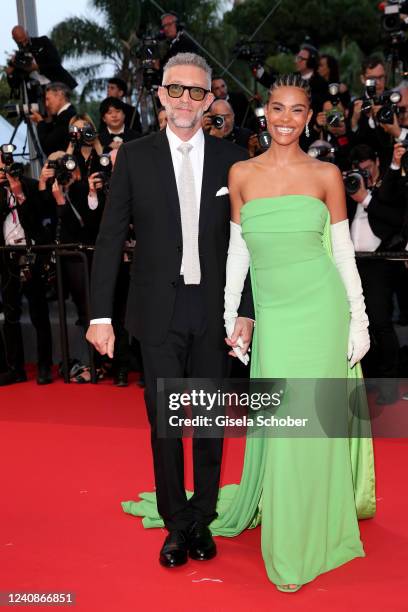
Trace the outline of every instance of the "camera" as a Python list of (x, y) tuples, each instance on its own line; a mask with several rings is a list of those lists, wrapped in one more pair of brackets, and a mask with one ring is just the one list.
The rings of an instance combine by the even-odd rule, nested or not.
[(394, 120), (394, 114), (398, 114), (398, 108), (397, 104), (401, 101), (401, 95), (398, 91), (392, 90), (386, 91), (377, 97), (376, 92), (376, 83), (375, 79), (368, 79), (364, 82), (366, 87), (365, 96), (363, 99), (362, 111), (366, 112), (371, 110), (372, 106), (382, 106), (377, 113), (376, 118), (379, 123), (388, 124), (392, 124)]
[(17, 70), (27, 71), (33, 63), (33, 57), (28, 47), (20, 49), (16, 52), (13, 58), (9, 60), (8, 64), (13, 67)]
[(270, 147), (272, 139), (268, 131), (264, 108), (263, 107), (259, 107), (255, 109), (255, 113), (257, 126), (258, 142), (260, 147), (262, 151), (266, 151)]
[(370, 177), (370, 174), (368, 170), (363, 170), (353, 170), (346, 173), (343, 178), (346, 192), (349, 195), (354, 195), (361, 187), (362, 182), (367, 189), (368, 185), (368, 181)]
[(408, 14), (408, 0), (388, 0), (388, 1), (384, 8), (384, 14), (381, 19), (381, 26), (384, 32), (389, 33), (393, 33), (397, 32), (406, 27), (404, 23), (400, 18), (400, 14)]
[(88, 145), (92, 144), (96, 137), (97, 133), (94, 129), (92, 125), (86, 123), (83, 127), (79, 127), (75, 125), (69, 126), (69, 136), (70, 142), (77, 146)]
[(110, 157), (108, 154), (102, 154), (99, 158), (99, 164), (102, 168), (102, 170), (95, 174), (95, 178), (99, 180), (102, 184), (102, 187), (106, 193), (109, 189), (109, 185), (112, 171), (112, 165)]
[(241, 39), (235, 46), (233, 50), (234, 55), (236, 55), (237, 59), (241, 59), (246, 61), (252, 66), (259, 66), (263, 64), (266, 58), (265, 46), (263, 42), (244, 40), (246, 39)]
[(337, 148), (331, 145), (330, 143), (321, 140), (316, 142), (310, 146), (307, 152), (310, 157), (321, 160), (330, 161), (330, 159), (325, 158), (329, 158), (333, 159), (334, 154), (337, 152)]
[(225, 118), (221, 115), (214, 115), (212, 116), (211, 117), (211, 124), (217, 129), (222, 129), (224, 126), (225, 122)]
[(340, 124), (345, 120), (344, 114), (338, 107), (340, 100), (339, 91), (340, 93), (340, 87), (338, 83), (332, 83), (328, 85), (329, 95), (329, 100), (332, 104), (333, 108), (325, 112), (326, 120), (327, 125), (335, 128), (340, 127)]
[(44, 116), (45, 114), (45, 108), (43, 104), (34, 103), (28, 104), (7, 104), (3, 106), (5, 112), (8, 119), (14, 118), (29, 117), (31, 113), (36, 112)]
[(47, 160), (47, 167), (51, 169), (55, 170), (55, 178), (60, 185), (64, 185), (68, 184), (72, 177), (72, 173), (77, 167), (77, 163), (75, 159), (72, 155), (67, 154), (55, 160)]
[[(23, 176), (24, 172), (24, 168), (23, 164), (14, 161), (13, 153), (16, 147), (11, 143), (0, 145), (0, 152), (1, 160), (4, 165), (0, 170), (3, 176), (7, 174), (14, 178), (19, 179)], [(3, 180), (3, 186), (6, 184)]]
[(151, 90), (154, 86), (158, 86), (160, 83), (160, 72), (155, 67), (155, 61), (160, 59), (159, 48), (159, 40), (163, 38), (163, 35), (159, 32), (154, 32), (151, 30), (146, 32), (145, 36), (142, 38), (142, 42), (140, 50), (140, 56), (143, 73), (143, 85), (147, 90)]

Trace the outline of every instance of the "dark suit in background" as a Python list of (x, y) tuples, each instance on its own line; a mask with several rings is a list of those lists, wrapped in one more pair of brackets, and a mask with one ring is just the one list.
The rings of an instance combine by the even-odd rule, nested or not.
[(78, 83), (70, 73), (63, 68), (59, 54), (56, 48), (50, 39), (46, 36), (39, 37), (30, 37), (30, 50), (39, 68), (39, 72), (52, 82), (64, 82), (70, 89), (74, 89)]
[(66, 150), (70, 141), (68, 129), (70, 120), (77, 114), (75, 107), (71, 104), (71, 105), (59, 114), (52, 117), (51, 121), (40, 121), (37, 125), (37, 131), (41, 146), (45, 154), (48, 156), (53, 152)]
[[(227, 175), (232, 164), (247, 157), (243, 149), (222, 140), (205, 135), (203, 174), (199, 222), (199, 247), (201, 274), (201, 285), (185, 285), (180, 272), (183, 249), (179, 199), (167, 134), (163, 131), (123, 145), (119, 151), (112, 178), (109, 196), (96, 246), (91, 287), (92, 319), (111, 317), (116, 276), (131, 214), (133, 219), (136, 242), (133, 256), (126, 322), (127, 330), (140, 341), (145, 371), (146, 388), (145, 397), (151, 430), (158, 508), (168, 530), (187, 529), (194, 520), (207, 525), (215, 518), (222, 452), (222, 440), (203, 438), (193, 440), (194, 480), (194, 495), (188, 503), (185, 495), (182, 439), (157, 438), (156, 378), (206, 377), (221, 378), (227, 376), (228, 364), (223, 317), (227, 251), (229, 242), (230, 203), (228, 195), (216, 196), (220, 188), (227, 185)], [(241, 316), (254, 317), (250, 287), (246, 286), (241, 303)]]

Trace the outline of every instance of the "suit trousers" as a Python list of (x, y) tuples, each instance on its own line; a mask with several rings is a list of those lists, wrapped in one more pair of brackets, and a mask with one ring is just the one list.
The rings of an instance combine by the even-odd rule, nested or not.
[(221, 337), (219, 346), (215, 346), (210, 343), (206, 335), (207, 321), (202, 285), (185, 285), (182, 276), (178, 284), (174, 311), (169, 331), (164, 342), (156, 346), (142, 340), (141, 347), (145, 376), (145, 399), (151, 430), (151, 441), (153, 456), (158, 510), (163, 519), (167, 529), (186, 529), (195, 521), (208, 525), (217, 515), (215, 510), (218, 494), (222, 456), (223, 439), (219, 438), (214, 439), (199, 437), (193, 439), (193, 459), (194, 493), (189, 501), (186, 497), (184, 482), (184, 463), (183, 442), (181, 438), (166, 438), (157, 436), (157, 378), (181, 378), (185, 377), (200, 378), (223, 378), (228, 375), (229, 361), (227, 346), (223, 349)]
[(20, 319), (22, 311), (21, 302), (23, 294), (27, 298), (31, 322), (35, 328), (37, 339), (37, 360), (39, 366), (48, 367), (52, 365), (52, 338), (48, 305), (45, 286), (41, 274), (41, 266), (36, 261), (30, 268), (31, 276), (28, 280), (20, 281), (20, 268), (16, 260), (10, 255), (6, 255), (2, 272), (2, 291), (4, 306), (4, 336), (8, 367), (20, 371), (24, 370), (24, 350)]
[(357, 259), (357, 264), (361, 279), (369, 322), (369, 329), (372, 340), (372, 346), (367, 357), (372, 360), (372, 370), (366, 374), (381, 378), (379, 385), (384, 393), (392, 395), (396, 393), (398, 381), (399, 342), (392, 322), (393, 306), (393, 281), (392, 268), (395, 263), (384, 260), (371, 260)]

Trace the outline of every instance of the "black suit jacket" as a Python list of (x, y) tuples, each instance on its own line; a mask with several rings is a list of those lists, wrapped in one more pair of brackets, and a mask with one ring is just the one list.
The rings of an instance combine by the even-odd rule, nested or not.
[(33, 37), (30, 39), (31, 45), (31, 52), (39, 67), (39, 72), (46, 77), (52, 82), (64, 82), (70, 89), (74, 89), (77, 85), (76, 80), (62, 66), (60, 57), (56, 48), (50, 39), (46, 36), (39, 37)]
[(47, 156), (56, 151), (64, 151), (67, 149), (69, 142), (69, 134), (68, 129), (71, 118), (76, 115), (76, 108), (71, 104), (69, 107), (58, 115), (54, 116), (50, 122), (40, 121), (37, 126), (38, 135), (42, 149)]
[[(388, 169), (385, 174), (379, 187), (372, 189), (372, 197), (370, 202), (366, 209), (368, 217), (368, 222), (373, 233), (382, 241), (377, 250), (397, 250), (404, 248), (402, 234), (406, 204), (405, 183), (401, 178), (399, 170)], [(348, 196), (347, 201), (348, 216), (351, 225), (357, 209), (358, 204)]]
[[(131, 215), (133, 220), (136, 243), (132, 262), (126, 321), (126, 327), (132, 335), (150, 344), (159, 344), (164, 341), (171, 322), (180, 275), (182, 255), (182, 235), (179, 200), (169, 144), (165, 130), (125, 144), (120, 147), (111, 181), (108, 201), (106, 205), (96, 245), (91, 284), (91, 318), (111, 317), (116, 276)], [(207, 332), (213, 344), (224, 347), (224, 328), (223, 323), (225, 272), (229, 240), (230, 204), (228, 195), (215, 196), (219, 189), (227, 185), (228, 172), (233, 163), (247, 158), (245, 151), (236, 145), (205, 134), (205, 148), (199, 224), (199, 248), (203, 291), (208, 319)], [(247, 282), (241, 302), (240, 315), (253, 317), (253, 307), (250, 286)]]
[[(48, 216), (48, 212), (45, 206), (38, 190), (38, 181), (27, 177), (22, 177), (21, 180), (23, 191), (26, 198), (22, 204), (17, 204), (17, 208), (18, 216), (26, 237), (27, 242), (31, 241), (37, 244), (46, 243), (48, 238), (46, 231), (43, 224), (43, 220)], [(0, 244), (4, 247), (4, 241), (3, 226), (6, 219), (10, 212), (7, 201), (7, 196), (5, 188), (0, 185)]]

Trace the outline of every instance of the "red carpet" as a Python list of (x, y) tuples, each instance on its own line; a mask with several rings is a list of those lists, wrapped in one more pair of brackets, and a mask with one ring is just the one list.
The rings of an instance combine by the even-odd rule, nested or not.
[[(1, 440), (0, 591), (53, 592), (75, 591), (77, 604), (72, 609), (89, 612), (97, 611), (132, 612), (139, 610), (170, 611), (290, 610), (315, 611), (408, 611), (408, 494), (407, 490), (408, 448), (406, 440), (375, 440), (378, 511), (375, 519), (359, 523), (367, 556), (320, 577), (297, 594), (279, 594), (266, 577), (260, 551), (260, 529), (249, 531), (234, 539), (217, 538), (219, 557), (208, 563), (192, 562), (173, 571), (160, 568), (157, 557), (165, 533), (160, 530), (144, 530), (139, 519), (121, 513), (120, 500), (135, 499), (138, 492), (151, 489), (153, 481), (147, 425), (141, 391), (134, 384), (126, 389), (116, 389), (108, 381), (95, 386), (64, 385), (61, 381), (47, 387), (38, 387), (33, 381), (0, 390)], [(223, 483), (238, 480), (242, 463), (243, 440), (227, 440), (225, 449)], [(191, 470), (188, 466), (187, 484), (191, 486)], [(49, 606), (39, 606), (35, 609), (51, 610)]]

